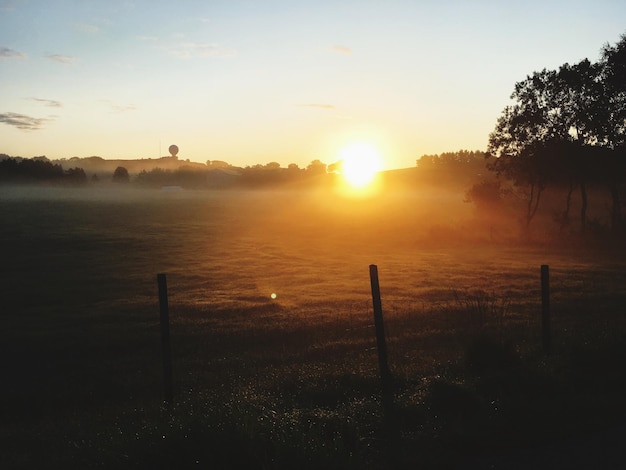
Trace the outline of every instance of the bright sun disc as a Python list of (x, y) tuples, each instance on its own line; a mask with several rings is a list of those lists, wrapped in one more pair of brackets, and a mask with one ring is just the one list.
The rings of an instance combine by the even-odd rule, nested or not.
[(381, 168), (381, 159), (379, 154), (373, 146), (362, 143), (355, 143), (343, 149), (339, 155), (342, 161), (341, 172), (346, 181), (352, 186), (357, 188), (365, 186), (373, 181), (377, 173)]

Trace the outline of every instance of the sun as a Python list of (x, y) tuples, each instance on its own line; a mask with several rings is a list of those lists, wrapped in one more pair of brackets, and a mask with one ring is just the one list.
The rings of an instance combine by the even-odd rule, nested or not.
[(341, 173), (349, 185), (355, 188), (361, 188), (368, 185), (375, 179), (376, 175), (381, 169), (382, 161), (379, 153), (375, 147), (369, 144), (360, 142), (351, 144), (340, 151), (339, 156), (341, 160)]

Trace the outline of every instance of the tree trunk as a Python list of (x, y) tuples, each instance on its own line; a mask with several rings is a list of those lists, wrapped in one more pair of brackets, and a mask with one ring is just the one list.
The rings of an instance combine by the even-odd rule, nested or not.
[(611, 228), (614, 233), (620, 232), (621, 228), (621, 223), (622, 219), (621, 210), (621, 202), (619, 193), (619, 189), (617, 183), (613, 181), (610, 189), (612, 201), (611, 218)]
[(574, 181), (570, 181), (569, 188), (566, 198), (565, 210), (563, 211), (562, 218), (560, 222), (560, 230), (562, 231), (565, 227), (569, 225), (569, 215), (571, 207), (571, 199), (575, 186), (573, 182)]
[(586, 229), (586, 216), (588, 201), (586, 187), (586, 183), (583, 181), (580, 182), (581, 202), (581, 211), (580, 215), (581, 219), (580, 218), (581, 224), (581, 233), (585, 235)]
[(526, 219), (526, 227), (528, 228), (532, 219), (536, 213), (538, 209), (542, 188), (540, 184), (535, 185), (534, 183), (531, 184), (530, 193), (528, 199)]

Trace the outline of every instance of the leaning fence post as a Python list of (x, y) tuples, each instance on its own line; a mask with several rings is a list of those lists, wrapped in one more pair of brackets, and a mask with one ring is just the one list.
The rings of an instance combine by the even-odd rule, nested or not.
[(383, 317), (377, 266), (375, 265), (369, 265), (373, 305), (376, 335), (380, 373), (382, 385), (383, 399), (383, 404), (386, 410), (389, 411), (392, 403), (391, 382), (391, 375), (388, 363), (388, 359)]
[(168, 404), (172, 403), (173, 399), (172, 363), (171, 358), (171, 349), (169, 329), (169, 312), (166, 277), (165, 273), (159, 273), (157, 276), (159, 296), (160, 312), (160, 321), (162, 349), (164, 396), (164, 401)]
[(551, 353), (551, 339), (550, 316), (550, 298), (549, 275), (549, 265), (541, 265), (541, 288), (542, 310), (542, 342), (544, 351), (547, 356)]

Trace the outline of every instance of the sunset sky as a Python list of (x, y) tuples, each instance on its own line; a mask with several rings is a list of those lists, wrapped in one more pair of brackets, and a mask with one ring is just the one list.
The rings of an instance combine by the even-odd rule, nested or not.
[(617, 42), (626, 31), (626, 2), (622, 0), (565, 1), (337, 0), (294, 1), (234, 0), (119, 1), (87, 0), (0, 0), (0, 153), (26, 157), (45, 155), (52, 159), (98, 155), (105, 158), (156, 158), (167, 153), (170, 143), (179, 145), (179, 158), (193, 161), (222, 160), (240, 166), (277, 161), (284, 167), (293, 162), (303, 167), (316, 158), (331, 164), (345, 146), (355, 141), (369, 142), (380, 150), (387, 168), (412, 167), (421, 155), (464, 149), (485, 150), (488, 138), (516, 83), (534, 71), (588, 59), (597, 61), (602, 44)]

